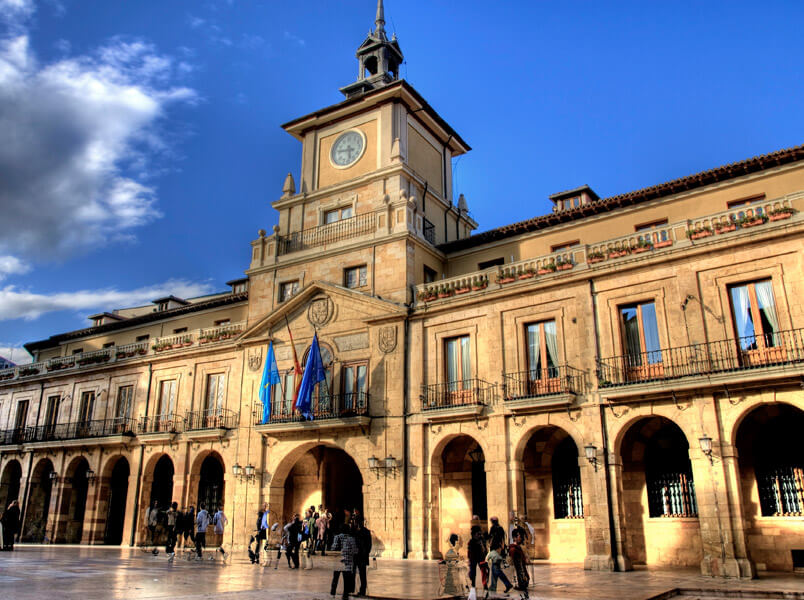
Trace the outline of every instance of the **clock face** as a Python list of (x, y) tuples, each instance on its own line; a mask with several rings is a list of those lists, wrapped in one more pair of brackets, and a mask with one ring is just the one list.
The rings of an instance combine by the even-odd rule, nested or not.
[(332, 146), (330, 154), (330, 159), (333, 165), (342, 168), (347, 167), (355, 163), (362, 155), (365, 149), (365, 136), (358, 130), (351, 130), (341, 134), (336, 140)]

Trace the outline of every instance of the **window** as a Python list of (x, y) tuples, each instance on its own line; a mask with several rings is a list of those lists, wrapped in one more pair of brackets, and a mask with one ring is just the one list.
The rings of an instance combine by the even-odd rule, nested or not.
[(367, 268), (365, 264), (361, 266), (355, 267), (345, 269), (344, 274), (345, 286), (348, 288), (355, 288), (367, 286)]
[(447, 339), (445, 343), (446, 365), (446, 378), (450, 392), (458, 392), (464, 390), (470, 390), (472, 386), (471, 377), (470, 336), (461, 336), (455, 338)]
[(159, 302), (157, 306), (157, 311), (159, 312), (163, 312), (167, 310), (168, 310), (168, 302)]
[(504, 257), (498, 257), (493, 259), (492, 259), (478, 263), (478, 270), (484, 270), (495, 266), (504, 265)]
[(696, 517), (698, 513), (697, 502), (688, 445), (683, 433), (676, 427), (663, 427), (647, 441), (645, 452), (645, 472), (649, 513), (650, 518), (663, 517)]
[(329, 224), (334, 223), (338, 221), (350, 218), (353, 216), (353, 208), (350, 206), (337, 209), (326, 211), (324, 214), (324, 224)]
[(115, 347), (115, 342), (111, 341), (113, 342), (108, 342), (103, 344), (103, 348), (111, 348)]
[[(317, 415), (320, 413), (329, 413), (334, 409), (331, 405), (331, 400), (333, 391), (332, 386), (332, 366), (334, 361), (332, 352), (328, 345), (320, 342), (319, 347), (322, 362), (326, 375), (326, 379), (318, 383), (313, 390), (312, 401), (313, 412)], [(310, 348), (309, 346), (303, 356), (301, 363), (303, 365), (307, 364)]]
[(284, 282), (280, 284), (279, 298), (279, 302), (285, 302), (298, 292), (299, 288), (299, 284), (298, 280), (293, 280), (295, 281)]
[(22, 400), (17, 403), (17, 410), (15, 418), (15, 429), (19, 429), (25, 427), (27, 423), (28, 410), (29, 406), (29, 400)]
[(95, 393), (94, 391), (84, 391), (81, 395), (79, 414), (79, 423), (85, 424), (92, 420), (94, 411)]
[(158, 401), (156, 411), (157, 415), (164, 417), (174, 413), (175, 409), (177, 384), (176, 380), (165, 380), (160, 383)]
[(727, 202), (727, 208), (730, 209), (745, 206), (765, 199), (765, 194), (760, 194), (753, 196), (749, 197), (735, 200)]
[(281, 420), (292, 415), (292, 403), (295, 390), (294, 383), (295, 379), (293, 370), (290, 370), (281, 375), (280, 385), (273, 386), (273, 396), (274, 406), (272, 407), (271, 416), (271, 420)]
[(207, 376), (207, 383), (205, 403), (204, 409), (209, 413), (216, 413), (223, 408), (224, 396), (225, 374), (212, 374)]
[(84, 353), (82, 348), (77, 348), (72, 350), (72, 355), (76, 355)]
[(669, 221), (666, 219), (657, 220), (641, 224), (635, 225), (635, 232), (643, 231), (667, 225)]
[(580, 244), (580, 240), (575, 240), (561, 243), (551, 246), (551, 252), (557, 252), (569, 249)]
[(769, 279), (729, 287), (735, 329), (739, 347), (743, 353), (742, 359), (749, 362), (756, 361), (764, 362), (775, 359), (783, 359), (784, 349), (780, 347), (779, 333), (780, 329), (771, 282)]
[(117, 398), (115, 410), (115, 417), (119, 420), (125, 420), (130, 418), (133, 400), (133, 396), (134, 386), (132, 385), (118, 387)]
[(342, 371), (342, 387), (343, 393), (342, 410), (348, 412), (355, 411), (360, 408), (365, 407), (366, 403), (367, 381), (367, 362), (344, 364)]
[(186, 327), (180, 327), (182, 328), (177, 328), (173, 330), (173, 334), (179, 334), (184, 333), (188, 331), (188, 328)]
[(620, 316), (624, 351), (629, 367), (658, 364), (662, 362), (655, 305), (652, 301), (628, 306), (620, 307)]
[(214, 325), (217, 327), (228, 325), (231, 323), (230, 319), (226, 318), (228, 319), (222, 319), (214, 321)]
[(556, 519), (583, 518), (583, 502), (580, 471), (577, 446), (569, 436), (558, 444), (552, 458), (552, 472), (554, 515)]
[(48, 396), (45, 420), (45, 425), (48, 429), (52, 429), (58, 421), (58, 414), (61, 397), (58, 395)]
[(424, 283), (432, 283), (436, 281), (437, 274), (435, 270), (432, 269), (425, 265), (423, 268), (424, 270)]
[(528, 393), (532, 395), (539, 395), (559, 391), (560, 385), (558, 367), (559, 363), (556, 324), (554, 320), (550, 320), (526, 325), (526, 344)]
[(150, 336), (149, 334), (144, 334), (146, 335), (141, 335), (136, 337), (135, 340), (137, 342), (143, 342), (149, 340)]

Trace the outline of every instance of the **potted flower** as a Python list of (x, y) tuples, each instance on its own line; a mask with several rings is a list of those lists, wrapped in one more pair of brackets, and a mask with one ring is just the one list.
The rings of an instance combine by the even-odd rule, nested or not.
[(555, 263), (558, 271), (569, 270), (573, 268), (574, 264), (569, 260), (558, 258)]
[(711, 227), (707, 226), (703, 226), (690, 229), (687, 230), (687, 236), (692, 240), (708, 237), (713, 235), (713, 231)]
[(729, 220), (724, 222), (719, 222), (714, 225), (714, 229), (717, 234), (723, 234), (728, 232), (735, 231), (737, 226), (734, 221)]
[(419, 292), (417, 296), (418, 300), (426, 302), (436, 299), (437, 297), (436, 293), (430, 288), (426, 288), (426, 289)]
[(30, 376), (34, 375), (39, 374), (40, 370), (35, 367), (19, 367), (19, 376), (21, 377)]
[(781, 207), (773, 210), (768, 213), (770, 221), (775, 221), (787, 219), (792, 217), (792, 215), (799, 211), (791, 207)]
[(444, 285), (442, 285), (439, 289), (437, 294), (439, 299), (442, 299), (450, 297), (452, 295), (452, 291), (448, 286)]
[(620, 257), (625, 256), (630, 253), (630, 248), (623, 246), (618, 248), (613, 248), (608, 251), (608, 258), (616, 258)]
[(646, 252), (653, 249), (653, 243), (648, 239), (644, 238), (640, 238), (635, 247), (631, 249), (633, 253), (641, 253)]
[(509, 270), (505, 270), (497, 273), (496, 282), (500, 284), (506, 284), (515, 281), (516, 279)]
[(670, 239), (664, 239), (654, 243), (654, 248), (657, 249), (672, 246), (674, 240)]
[(603, 252), (594, 251), (587, 254), (587, 263), (592, 264), (604, 261), (606, 257)]
[(140, 355), (145, 355), (147, 351), (147, 349), (145, 348), (141, 348), (137, 350), (137, 353)]
[(769, 217), (764, 214), (755, 214), (750, 216), (747, 215), (738, 221), (740, 228), (745, 228), (757, 226), (766, 223)]
[(517, 272), (517, 279), (522, 280), (528, 279), (534, 277), (534, 271), (532, 267), (528, 267)]
[(192, 337), (188, 336), (182, 339), (182, 345), (186, 347), (192, 346), (193, 343), (191, 338)]
[(537, 273), (540, 275), (551, 273), (556, 271), (557, 269), (555, 262), (550, 262), (539, 267)]
[(487, 276), (482, 278), (477, 278), (472, 281), (471, 288), (473, 291), (477, 291), (482, 290), (486, 288), (488, 284), (488, 280)]
[(455, 287), (454, 292), (457, 295), (463, 294), (467, 293), (471, 291), (471, 287), (469, 283), (470, 282), (461, 282), (461, 284), (460, 285)]

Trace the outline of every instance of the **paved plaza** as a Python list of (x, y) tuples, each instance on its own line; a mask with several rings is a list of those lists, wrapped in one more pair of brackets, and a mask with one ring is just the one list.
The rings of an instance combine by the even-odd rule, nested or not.
[[(59, 546), (19, 546), (15, 553), (0, 553), (0, 598), (12, 600), (56, 599), (64, 600), (129, 599), (146, 600), (155, 599), (192, 600), (215, 598), (246, 600), (260, 598), (303, 600), (329, 599), (329, 581), (337, 556), (316, 557), (313, 570), (289, 570), (283, 559), (278, 569), (253, 566), (244, 556), (233, 556), (225, 566), (219, 560), (199, 562), (178, 559), (170, 565), (163, 554), (154, 557), (139, 550)], [(625, 573), (606, 573), (583, 571), (579, 565), (535, 564), (530, 597), (536, 599), (568, 599), (639, 600), (673, 598), (695, 599), (733, 597), (748, 599), (782, 598), (804, 600), (804, 578), (789, 574), (768, 574), (753, 581), (733, 581), (704, 577), (693, 571), (672, 571), (644, 570)], [(439, 567), (435, 561), (380, 560), (377, 570), (369, 571), (369, 595), (375, 598), (426, 599), (439, 597)], [(685, 590), (680, 595), (673, 590)]]

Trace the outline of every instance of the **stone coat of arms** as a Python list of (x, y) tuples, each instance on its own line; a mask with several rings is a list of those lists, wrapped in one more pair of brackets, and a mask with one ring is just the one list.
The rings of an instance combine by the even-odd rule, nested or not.
[(327, 296), (316, 298), (310, 303), (307, 316), (310, 323), (315, 327), (322, 327), (330, 321), (333, 315), (333, 304), (331, 299)]
[(258, 371), (262, 363), (262, 349), (258, 349), (248, 354), (248, 363), (249, 369), (253, 372)]
[(383, 353), (388, 354), (395, 350), (397, 343), (397, 326), (388, 326), (380, 329), (379, 334), (379, 348)]

